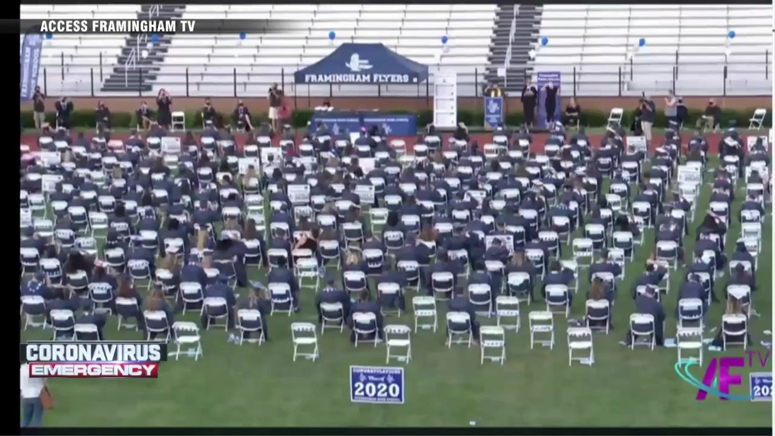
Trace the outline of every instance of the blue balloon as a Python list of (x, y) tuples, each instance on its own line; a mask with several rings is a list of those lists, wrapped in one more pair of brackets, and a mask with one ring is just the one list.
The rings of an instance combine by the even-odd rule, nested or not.
[(154, 43), (158, 43), (159, 41), (159, 35), (157, 34), (152, 34), (150, 40)]
[(730, 39), (734, 39), (736, 35), (735, 31), (731, 30), (728, 32), (728, 36)]
[(640, 38), (639, 41), (639, 47), (642, 47), (646, 45), (646, 41), (645, 38)]
[(239, 37), (241, 40), (245, 40), (247, 36), (245, 32), (241, 32), (239, 35)]
[(336, 38), (336, 34), (333, 30), (329, 32), (328, 36), (330, 40), (334, 40)]
[(442, 42), (442, 44), (446, 44), (448, 42), (448, 38), (445, 34), (445, 36), (443, 36), (441, 40)]
[(541, 39), (541, 43), (544, 47), (545, 46), (548, 44), (548, 38), (546, 37), (542, 37)]
[(53, 34), (51, 33), (46, 33), (45, 37), (47, 38), (45, 39), (51, 39), (53, 38)]

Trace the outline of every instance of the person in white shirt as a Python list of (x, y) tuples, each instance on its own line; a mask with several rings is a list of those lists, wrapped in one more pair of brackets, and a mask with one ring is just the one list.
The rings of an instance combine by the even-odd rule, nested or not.
[(22, 401), (23, 416), (21, 424), (21, 427), (40, 427), (42, 422), (42, 418), (44, 410), (41, 400), (41, 394), (45, 386), (45, 378), (31, 378), (29, 375), (29, 363), (22, 363), (20, 370), (20, 386)]

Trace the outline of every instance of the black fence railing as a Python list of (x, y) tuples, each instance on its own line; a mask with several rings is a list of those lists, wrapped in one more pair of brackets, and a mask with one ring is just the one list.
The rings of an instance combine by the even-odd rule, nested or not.
[[(43, 67), (43, 90), (48, 95), (119, 97), (134, 94), (140, 97), (155, 95), (153, 91), (143, 90), (149, 85), (170, 90), (175, 95), (190, 97), (264, 97), (271, 83), (278, 82), (287, 95), (294, 98), (375, 97), (409, 97), (430, 99), (432, 74), (424, 84), (375, 84), (371, 85), (329, 84), (296, 84), (293, 80), (294, 67), (267, 72), (248, 66), (231, 67), (227, 65), (185, 66), (166, 65), (161, 68), (161, 75), (154, 71), (155, 79), (146, 84), (143, 79), (150, 75), (151, 68), (158, 70), (159, 66), (138, 63), (135, 68), (124, 70), (125, 66), (107, 65), (100, 54), (97, 65), (66, 65), (66, 56), (62, 53), (59, 66)], [(759, 95), (771, 93), (770, 51), (766, 49), (761, 55), (761, 61), (750, 61), (752, 54), (746, 52), (746, 62), (736, 62), (725, 57), (725, 63), (692, 62), (690, 55), (679, 56), (677, 51), (673, 62), (649, 62), (646, 56), (619, 64), (586, 63), (582, 66), (556, 65), (549, 64), (514, 66), (506, 70), (508, 83), (515, 83), (509, 76), (523, 70), (532, 75), (539, 66), (541, 71), (560, 71), (565, 95), (570, 86), (573, 96), (621, 96), (638, 94), (642, 91), (664, 93), (668, 89), (687, 95), (727, 94), (731, 92), (737, 95)], [(494, 78), (493, 69), (482, 67), (463, 68), (456, 67), (458, 78), (458, 97), (481, 97), (489, 79)], [(112, 85), (109, 91), (103, 91), (103, 85), (110, 74), (120, 75), (123, 86)]]

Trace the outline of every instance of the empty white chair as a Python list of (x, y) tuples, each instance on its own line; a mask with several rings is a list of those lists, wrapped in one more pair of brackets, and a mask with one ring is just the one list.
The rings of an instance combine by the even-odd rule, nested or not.
[(591, 265), (594, 259), (593, 240), (588, 238), (577, 238), (572, 240), (572, 250), (573, 258), (580, 267), (587, 267)]
[[(530, 345), (532, 350), (534, 348), (534, 344), (539, 344), (543, 346), (548, 346), (553, 350), (554, 342), (553, 316), (551, 312), (545, 311), (533, 311), (529, 313), (528, 319), (530, 334)], [(537, 335), (548, 335), (549, 339), (539, 339)]]
[[(415, 296), (412, 300), (415, 327), (413, 332), (417, 332), (418, 328), (427, 329), (431, 329), (436, 333), (437, 325), (437, 315), (436, 302), (434, 298), (429, 296)], [(421, 322), (421, 320), (431, 319), (433, 323)]]
[[(501, 295), (496, 298), (495, 304), (497, 309), (495, 309), (497, 320), (497, 325), (506, 329), (514, 329), (517, 333), (520, 327), (521, 321), (519, 306), (519, 299), (514, 296), (509, 296)], [(514, 319), (513, 324), (507, 323), (507, 319)]]
[[(314, 362), (319, 356), (319, 351), (315, 325), (307, 322), (295, 322), (291, 324), (292, 340), (294, 346), (293, 357), (293, 361), (296, 361), (297, 356), (304, 357), (313, 361)], [(312, 351), (303, 353), (299, 351), (299, 347), (313, 347)]]
[[(676, 336), (676, 343), (678, 358), (678, 363), (685, 360), (696, 361), (701, 367), (703, 360), (703, 350), (704, 346), (703, 341), (703, 332), (702, 328), (687, 328), (678, 326)], [(687, 352), (692, 353), (695, 349), (698, 354), (697, 356), (692, 356), (692, 355), (684, 357), (684, 353)]]
[[(465, 312), (453, 312), (455, 311), (446, 313), (447, 327), (447, 346), (451, 348), (452, 344), (466, 344), (470, 348), (473, 341), (473, 336), (470, 315)], [(460, 339), (452, 339), (456, 337), (463, 337)]]
[[(168, 354), (173, 355), (177, 361), (181, 355), (193, 357), (196, 362), (201, 355), (203, 358), (203, 351), (201, 343), (201, 337), (199, 332), (199, 328), (196, 323), (187, 321), (177, 321), (173, 324), (172, 328), (175, 333), (175, 337), (174, 342), (176, 346), (176, 351)], [(190, 347), (186, 349), (181, 349), (182, 345)]]
[(638, 344), (638, 339), (646, 337), (647, 341), (640, 341), (640, 344), (649, 345), (652, 351), (656, 344), (656, 328), (654, 316), (650, 314), (643, 314), (636, 313), (630, 315), (630, 328), (631, 350)]
[[(387, 352), (386, 363), (389, 363), (391, 358), (395, 358), (400, 362), (409, 363), (411, 359), (411, 328), (405, 325), (399, 325), (391, 324), (384, 327), (383, 332), (384, 330)], [(395, 349), (404, 349), (404, 354), (398, 354), (395, 353)]]
[[(46, 313), (46, 307), (45, 300), (42, 296), (36, 295), (27, 295), (21, 297), (21, 312), (25, 317), (25, 321), (23, 329), (26, 330), (28, 326), (45, 328), (47, 324), (45, 313)], [(42, 317), (42, 322), (36, 322), (35, 319), (36, 315)]]
[[(591, 366), (594, 362), (593, 338), (591, 329), (587, 327), (572, 327), (567, 329), (567, 334), (569, 357), (569, 366), (571, 366), (573, 361), (575, 360)], [(580, 351), (583, 350), (588, 350), (588, 355), (574, 358), (573, 353), (575, 351)]]
[[(486, 358), (495, 362), (499, 362), (502, 366), (505, 362), (506, 358), (505, 335), (505, 331), (503, 327), (499, 326), (482, 326), (480, 329), (480, 363), (483, 364)], [(488, 354), (489, 349), (495, 351), (495, 354)]]

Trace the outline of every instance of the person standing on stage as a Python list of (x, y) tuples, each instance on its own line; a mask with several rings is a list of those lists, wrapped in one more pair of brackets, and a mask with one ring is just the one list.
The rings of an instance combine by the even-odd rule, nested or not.
[(525, 125), (529, 128), (533, 126), (537, 96), (538, 92), (535, 86), (531, 84), (531, 80), (530, 77), (525, 77), (525, 85), (522, 90), (521, 99), (523, 106), (523, 110)]
[(169, 130), (171, 125), (171, 110), (172, 100), (168, 93), (165, 89), (161, 89), (157, 97), (158, 112), (157, 117), (157, 124), (166, 130)]
[(279, 132), (280, 122), (280, 110), (282, 103), (283, 91), (279, 88), (277, 83), (273, 83), (268, 93), (268, 98), (270, 103), (269, 112), (269, 117), (272, 124), (272, 128), (274, 132)]

